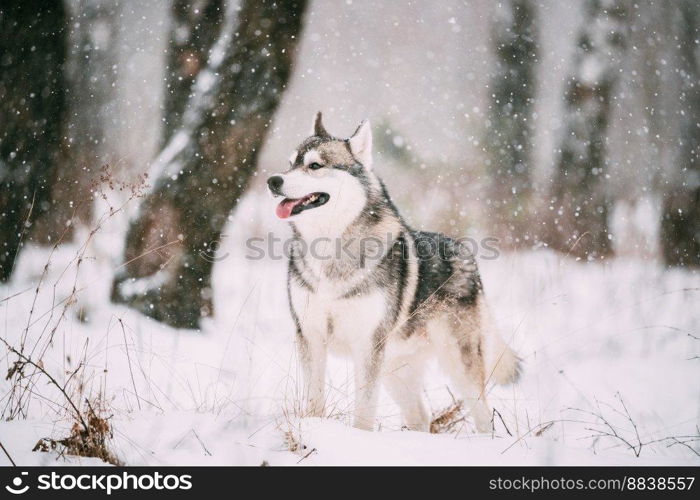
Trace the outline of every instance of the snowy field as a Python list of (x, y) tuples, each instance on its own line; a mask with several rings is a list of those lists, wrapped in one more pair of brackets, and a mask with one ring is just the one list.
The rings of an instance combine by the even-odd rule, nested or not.
[[(348, 426), (353, 398), (352, 367), (341, 359), (331, 363), (325, 419), (308, 419), (299, 414), (300, 379), (285, 291), (286, 260), (248, 260), (244, 236), (268, 230), (284, 236), (284, 225), (261, 213), (255, 195), (243, 201), (225, 234), (214, 271), (215, 318), (206, 323), (201, 332), (176, 331), (108, 301), (111, 277), (119, 263), (124, 221), (115, 216), (83, 247), (76, 243), (56, 249), (28, 248), (17, 263), (14, 281), (0, 288), (0, 327), (4, 341), (26, 353), (59, 382), (74, 401), (99, 401), (113, 429), (108, 448), (127, 465), (220, 464), (463, 464), (467, 465), (504, 464), (700, 464), (700, 275), (683, 271), (664, 271), (656, 262), (625, 257), (602, 264), (577, 262), (545, 250), (502, 255), (496, 260), (480, 260), (486, 293), (503, 335), (524, 359), (524, 374), (516, 386), (492, 388), (488, 398), (497, 411), (492, 434), (476, 435), (468, 418), (443, 435), (402, 431), (397, 408), (385, 394), (381, 395), (375, 433), (360, 431)], [(18, 401), (10, 380), (0, 380), (0, 403), (6, 418), (17, 407), (14, 420), (0, 422), (0, 440), (17, 464), (96, 464), (99, 459), (58, 456), (57, 452), (31, 452), (39, 438), (65, 438), (73, 424), (65, 398), (43, 374), (36, 374)], [(434, 413), (452, 403), (445, 381), (436, 366), (424, 387)], [(18, 357), (3, 350), (0, 362), (7, 373)], [(9, 461), (0, 453), (0, 465)]]

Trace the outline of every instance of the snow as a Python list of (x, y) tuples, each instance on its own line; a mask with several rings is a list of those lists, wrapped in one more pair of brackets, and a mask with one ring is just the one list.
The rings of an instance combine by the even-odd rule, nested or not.
[[(488, 398), (502, 416), (504, 424), (497, 417), (493, 435), (475, 435), (468, 421), (456, 434), (434, 435), (401, 430), (397, 407), (384, 393), (379, 402), (378, 430), (372, 433), (351, 428), (352, 368), (346, 361), (336, 359), (330, 364), (326, 419), (301, 418), (298, 411), (300, 375), (294, 348), (293, 326), (287, 308), (284, 258), (249, 260), (244, 240), (265, 228), (280, 238), (288, 230), (275, 219), (263, 194), (255, 190), (243, 200), (223, 238), (214, 271), (215, 315), (199, 332), (174, 330), (108, 301), (111, 272), (118, 263), (124, 220), (112, 220), (88, 247), (77, 278), (78, 297), (61, 320), (61, 308), (74, 283), (77, 245), (60, 247), (54, 256), (37, 298), (25, 345), (29, 346), (58, 323), (53, 343), (38, 342), (47, 349), (41, 360), (45, 368), (62, 382), (83, 358), (86, 366), (81, 379), (86, 397), (104, 393), (114, 432), (109, 446), (120, 459), (130, 465), (205, 464), (451, 464), (699, 464), (700, 458), (692, 451), (663, 438), (697, 435), (700, 407), (699, 277), (689, 271), (666, 271), (653, 261), (629, 256), (603, 263), (581, 263), (544, 250), (479, 259), (488, 298), (504, 336), (524, 358), (524, 374), (517, 386), (492, 388)], [(42, 379), (38, 379), (26, 418), (0, 423), (0, 439), (18, 464), (35, 465), (55, 462), (55, 453), (30, 452), (39, 437), (64, 437), (71, 425), (66, 412), (48, 401), (61, 402), (61, 395)], [(14, 281), (0, 288), (0, 320), (4, 340), (18, 346), (34, 300), (33, 293), (49, 251), (30, 246), (19, 259)], [(425, 392), (435, 412), (450, 404), (445, 379), (435, 366), (425, 384)], [(633, 421), (643, 444), (639, 458), (618, 439), (598, 435), (607, 428), (585, 410), (601, 414), (625, 438), (636, 445)], [(0, 403), (5, 407), (10, 381), (0, 381)], [(94, 463), (96, 459), (58, 458), (59, 463)], [(2, 363), (7, 370), (16, 357), (3, 354)], [(306, 447), (290, 452), (290, 440)], [(625, 416), (621, 401), (629, 411), (631, 420)]]
[[(77, 256), (88, 232), (80, 228), (75, 244), (63, 245), (55, 252), (30, 246), (22, 251), (12, 283), (0, 285), (0, 338), (14, 346), (24, 343), (46, 370), (63, 383), (82, 361), (85, 365), (67, 387), (77, 402), (101, 395), (115, 433), (108, 445), (121, 460), (130, 465), (203, 464), (591, 464), (700, 464), (700, 276), (697, 271), (664, 270), (659, 263), (660, 198), (669, 181), (691, 188), (700, 182), (696, 171), (677, 172), (682, 121), (693, 109), (681, 96), (693, 82), (678, 60), (678, 22), (672, 9), (635, 4), (629, 33), (617, 23), (598, 18), (587, 30), (600, 48), (611, 31), (625, 31), (628, 42), (611, 111), (604, 172), (607, 191), (616, 202), (610, 223), (616, 259), (588, 264), (542, 249), (493, 257), (483, 238), (474, 238), (488, 298), (503, 335), (524, 359), (524, 374), (517, 386), (492, 388), (488, 398), (501, 415), (492, 435), (475, 435), (469, 421), (454, 434), (434, 435), (402, 431), (396, 406), (382, 393), (375, 433), (350, 428), (353, 395), (352, 366), (340, 359), (329, 365), (327, 419), (300, 417), (300, 377), (286, 295), (284, 258), (247, 259), (246, 238), (287, 235), (263, 193), (266, 176), (285, 169), (284, 156), (306, 134), (308, 119), (320, 108), (332, 134), (347, 137), (361, 119), (370, 118), (391, 147), (378, 147), (376, 166), (406, 219), (419, 229), (444, 231), (457, 238), (468, 230), (489, 234), (483, 187), (491, 160), (486, 153), (484, 127), (492, 105), (490, 81), (493, 75), (492, 18), (510, 12), (485, 1), (408, 2), (399, 9), (390, 3), (348, 0), (344, 9), (331, 2), (311, 2), (294, 72), (258, 160), (258, 175), (222, 237), (213, 273), (215, 314), (199, 332), (174, 330), (109, 301), (112, 276), (121, 264), (126, 224), (138, 201), (110, 220), (87, 246), (78, 270)], [(84, 68), (91, 75), (101, 70), (114, 95), (87, 120), (103, 128), (98, 158), (130, 178), (149, 171), (152, 184), (163, 170), (176, 179), (193, 133), (212, 107), (235, 28), (237, 1), (226, 2), (225, 26), (193, 88), (194, 96), (179, 131), (162, 147), (160, 134), (169, 10), (163, 2), (107, 2), (111, 25), (95, 24), (91, 41), (114, 50), (104, 67)], [(565, 92), (572, 76), (590, 84), (600, 81), (621, 53), (619, 49), (582, 54), (578, 45), (584, 2), (538, 1), (537, 94), (533, 106), (532, 175), (544, 199), (564, 130)], [(23, 413), (0, 423), (0, 440), (19, 465), (96, 464), (99, 460), (31, 451), (38, 439), (65, 437), (73, 424), (61, 394), (39, 375)], [(437, 412), (451, 402), (445, 379), (434, 366), (424, 388), (432, 409)], [(126, 294), (157, 288), (163, 273), (145, 280), (122, 283)], [(11, 382), (0, 375), (0, 412), (8, 416)], [(0, 346), (0, 363), (7, 372), (17, 358)], [(114, 207), (124, 202), (119, 193), (107, 193)], [(689, 435), (691, 449), (670, 438)], [(571, 66), (575, 57), (585, 57), (578, 73)], [(579, 154), (587, 144), (574, 143)]]

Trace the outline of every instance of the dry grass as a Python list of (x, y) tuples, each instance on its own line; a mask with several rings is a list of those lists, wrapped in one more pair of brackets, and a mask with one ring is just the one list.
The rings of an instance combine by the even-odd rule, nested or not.
[[(45, 367), (43, 360), (53, 347), (57, 333), (65, 329), (64, 323), (71, 309), (76, 310), (78, 319), (84, 320), (84, 312), (80, 303), (80, 296), (89, 286), (79, 286), (83, 262), (90, 258), (88, 254), (96, 235), (110, 219), (122, 212), (131, 201), (142, 196), (146, 185), (146, 177), (140, 177), (133, 183), (119, 182), (108, 165), (100, 169), (98, 177), (91, 184), (92, 198), (77, 203), (91, 203), (98, 198), (107, 204), (107, 210), (94, 220), (84, 241), (76, 244), (77, 250), (68, 263), (55, 273), (56, 281), (49, 285), (50, 270), (55, 264), (54, 257), (60, 245), (66, 242), (69, 228), (76, 222), (75, 213), (63, 233), (52, 246), (36, 285), (32, 287), (34, 293), (27, 321), (15, 346), (0, 336), (0, 343), (7, 349), (9, 368), (5, 378), (9, 383), (9, 390), (0, 397), (5, 404), (0, 413), (4, 419), (28, 418), (32, 401), (39, 401), (48, 405), (61, 418), (67, 418), (71, 427), (68, 436), (57, 438), (42, 438), (32, 451), (57, 451), (59, 456), (72, 455), (98, 458), (111, 464), (120, 465), (120, 460), (109, 450), (108, 443), (113, 434), (102, 390), (97, 396), (86, 395), (86, 388), (93, 375), (86, 372), (89, 338), (85, 343), (82, 355), (76, 366), (59, 375), (57, 368)], [(52, 298), (50, 310), (37, 316), (36, 310), (40, 292), (48, 287)], [(128, 196), (122, 204), (114, 207), (110, 202), (110, 192), (126, 191)], [(58, 300), (59, 290), (67, 284), (70, 290), (67, 296)], [(52, 388), (54, 395), (39, 389), (46, 385)], [(66, 362), (71, 363), (69, 355)]]
[(61, 439), (43, 438), (37, 442), (32, 451), (39, 451), (44, 452), (57, 451), (60, 457), (68, 455), (97, 458), (105, 462), (118, 466), (123, 464), (109, 449), (108, 442), (113, 437), (112, 428), (109, 422), (110, 417), (103, 416), (105, 409), (101, 405), (99, 400), (92, 403), (86, 400), (86, 411), (85, 426), (80, 422), (76, 422), (72, 425), (69, 436)]
[(441, 434), (454, 432), (457, 428), (462, 426), (465, 421), (465, 417), (462, 411), (463, 405), (462, 401), (454, 400), (450, 405), (434, 414), (430, 424), (430, 434)]

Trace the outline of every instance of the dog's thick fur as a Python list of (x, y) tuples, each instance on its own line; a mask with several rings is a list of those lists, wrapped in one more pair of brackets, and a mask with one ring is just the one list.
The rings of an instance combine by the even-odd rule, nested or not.
[[(304, 375), (308, 414), (320, 417), (323, 413), (326, 360), (328, 351), (352, 357), (355, 369), (355, 397), (354, 426), (372, 430), (380, 379), (401, 409), (406, 427), (427, 432), (431, 419), (422, 397), (421, 380), (427, 360), (435, 355), (474, 418), (478, 432), (490, 430), (491, 412), (485, 398), (485, 385), (490, 381), (503, 384), (515, 381), (519, 373), (519, 359), (494, 330), (484, 300), (483, 288), (474, 257), (466, 247), (442, 234), (414, 231), (407, 226), (390, 200), (385, 188), (372, 169), (372, 140), (369, 122), (363, 122), (349, 140), (336, 138), (327, 133), (318, 112), (311, 135), (293, 152), (288, 171), (267, 180), (273, 195), (284, 198), (276, 213), (290, 222), (295, 239), (289, 263), (288, 293)], [(300, 213), (280, 208), (286, 203)], [(320, 256), (320, 247), (333, 249)]]

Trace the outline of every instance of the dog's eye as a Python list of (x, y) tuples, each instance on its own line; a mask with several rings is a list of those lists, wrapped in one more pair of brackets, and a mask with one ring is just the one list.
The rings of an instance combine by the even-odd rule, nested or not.
[(322, 165), (316, 162), (315, 162), (308, 164), (308, 168), (315, 170), (322, 168)]

